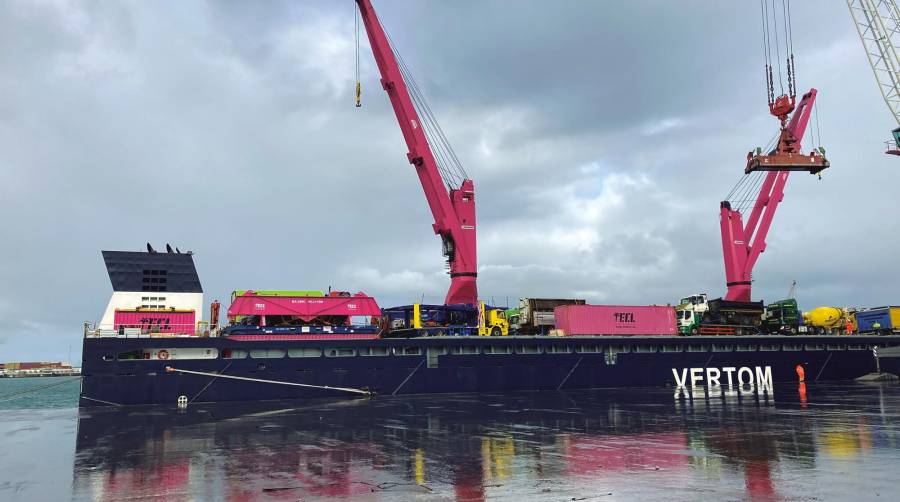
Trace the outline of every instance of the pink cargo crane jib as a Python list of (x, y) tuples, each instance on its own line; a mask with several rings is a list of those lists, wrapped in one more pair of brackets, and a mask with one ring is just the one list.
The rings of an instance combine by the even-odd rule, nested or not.
[(409, 151), (407, 155), (409, 161), (415, 168), (434, 219), (433, 231), (442, 238), (443, 252), (449, 266), (451, 284), (445, 299), (445, 304), (477, 304), (477, 290), (476, 221), (474, 184), (472, 180), (464, 177), (458, 187), (448, 190), (420, 119), (387, 36), (369, 0), (356, 0), (359, 10), (381, 77), (381, 83), (388, 95)]
[[(727, 200), (720, 203), (720, 225), (727, 285), (726, 301), (751, 302), (751, 288), (752, 272), (759, 255), (766, 250), (766, 238), (778, 206), (783, 199), (785, 186), (791, 171), (799, 169), (777, 159), (800, 157), (815, 160), (803, 169), (814, 174), (829, 166), (828, 161), (818, 154), (814, 153), (807, 156), (798, 153), (810, 116), (817, 92), (814, 88), (803, 96), (787, 125), (783, 126), (778, 145), (767, 155), (748, 155), (748, 172), (755, 170), (767, 171), (746, 225), (742, 222), (742, 213)], [(778, 167), (759, 167), (771, 164)], [(750, 170), (751, 164), (757, 167)], [(775, 158), (773, 162), (766, 161)]]

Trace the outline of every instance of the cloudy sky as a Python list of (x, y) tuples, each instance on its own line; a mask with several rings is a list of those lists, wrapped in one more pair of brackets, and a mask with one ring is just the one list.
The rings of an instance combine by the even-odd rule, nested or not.
[[(274, 288), (363, 290), (385, 305), (442, 300), (448, 282), (432, 221), (367, 45), (362, 46), (363, 108), (354, 108), (354, 6), (352, 1), (85, 2), (15, 0), (0, 2), (0, 287), (0, 360), (61, 359), (80, 353), (82, 321), (99, 319), (111, 291), (99, 250), (141, 250), (146, 242), (193, 250), (207, 298), (227, 300), (230, 290)], [(500, 305), (524, 296), (583, 297), (598, 303), (668, 303), (695, 291), (720, 296), (725, 290), (718, 224), (718, 203), (741, 177), (747, 149), (769, 142), (778, 126), (766, 109), (759, 5), (755, 2), (683, 1), (496, 1), (378, 0), (375, 6), (478, 189), (480, 295)], [(755, 272), (754, 297), (770, 301), (784, 297), (796, 279), (801, 306), (897, 304), (899, 238), (896, 196), (900, 159), (882, 154), (882, 144), (895, 124), (881, 98), (844, 2), (793, 1), (794, 46), (800, 88), (818, 87), (820, 135), (833, 166), (822, 178), (794, 174)]]

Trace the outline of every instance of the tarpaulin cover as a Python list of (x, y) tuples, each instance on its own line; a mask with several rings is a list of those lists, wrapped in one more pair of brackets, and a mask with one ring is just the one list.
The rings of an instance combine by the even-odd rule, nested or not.
[(228, 316), (275, 315), (299, 316), (303, 321), (309, 321), (321, 316), (381, 316), (381, 310), (374, 298), (361, 293), (351, 296), (299, 297), (263, 296), (248, 293), (234, 299), (228, 310)]

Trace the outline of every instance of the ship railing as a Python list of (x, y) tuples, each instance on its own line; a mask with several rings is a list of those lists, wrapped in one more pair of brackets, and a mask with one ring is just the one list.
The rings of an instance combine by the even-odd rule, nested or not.
[(165, 325), (155, 324), (123, 324), (111, 325), (88, 321), (83, 323), (83, 334), (85, 338), (164, 338), (187, 337), (217, 337), (221, 329), (214, 326), (211, 330), (207, 322), (203, 321), (196, 324), (169, 324)]

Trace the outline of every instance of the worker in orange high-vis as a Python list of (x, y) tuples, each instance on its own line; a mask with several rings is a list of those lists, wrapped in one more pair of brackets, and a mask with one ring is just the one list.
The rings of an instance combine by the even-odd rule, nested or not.
[(850, 319), (846, 320), (845, 330), (845, 334), (850, 335), (853, 333), (853, 327), (852, 323)]
[(805, 381), (805, 369), (802, 364), (798, 364), (795, 368), (796, 374), (797, 372), (798, 379), (801, 383)]

